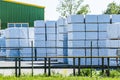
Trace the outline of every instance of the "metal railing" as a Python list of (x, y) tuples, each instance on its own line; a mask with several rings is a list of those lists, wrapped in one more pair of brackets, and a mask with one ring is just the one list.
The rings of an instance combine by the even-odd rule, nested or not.
[[(104, 73), (104, 70), (107, 69), (109, 73), (108, 74), (109, 77), (111, 67), (112, 68), (116, 69), (120, 68), (120, 65), (112, 66), (110, 64), (110, 58), (120, 58), (120, 57), (111, 57), (113, 56), (105, 57), (97, 57), (93, 56), (95, 57), (91, 56), (87, 57), (83, 56), (79, 57), (81, 56), (77, 57), (79, 56), (74, 57), (76, 56), (72, 57), (74, 56), (63, 57), (65, 56), (53, 57), (36, 57), (39, 58), (44, 58), (44, 61), (43, 66), (34, 66), (33, 64), (35, 60), (31, 59), (33, 60), (31, 60), (32, 66), (21, 66), (21, 58), (35, 58), (34, 56), (32, 57), (0, 57), (1, 58), (10, 58), (8, 59), (13, 58), (15, 59), (14, 63), (15, 61), (15, 65), (12, 67), (0, 67), (0, 69), (15, 69), (15, 73), (16, 77), (20, 76), (21, 74), (21, 69), (31, 69), (32, 71), (32, 77), (34, 74), (33, 69), (44, 69), (44, 74), (47, 74), (49, 77), (51, 74), (51, 69), (73, 69), (73, 74), (75, 77), (76, 73), (76, 69), (78, 69), (78, 75), (80, 75), (80, 70), (86, 68), (90, 68), (91, 70), (91, 77), (92, 75), (92, 69), (99, 69), (103, 72), (101, 73)], [(60, 66), (56, 66), (52, 65), (51, 59), (53, 58), (58, 58), (56, 59), (61, 58), (69, 58), (73, 59), (73, 65)], [(94, 58), (98, 58), (102, 60), (102, 64), (100, 65), (92, 65), (92, 60), (90, 64), (91, 65), (81, 65), (81, 59), (83, 58), (92, 58), (91, 60)], [(107, 59), (107, 64), (104, 64), (104, 60)], [(75, 64), (76, 62), (76, 58), (78, 62), (77, 63), (79, 64)]]
[[(110, 65), (110, 59), (116, 58), (114, 59), (116, 59), (120, 58), (120, 56), (93, 56), (92, 53), (92, 49), (118, 49), (120, 48), (108, 47), (92, 47), (92, 43), (91, 42), (91, 47), (33, 47), (33, 44), (32, 47), (1, 47), (2, 49), (6, 48), (4, 49), (15, 49), (19, 51), (20, 50), (24, 48), (31, 48), (31, 54), (30, 54), (31, 56), (30, 57), (26, 56), (9, 57), (5, 57), (5, 56), (0, 57), (1, 58), (6, 59), (4, 60), (11, 59), (15, 59), (13, 60), (15, 63), (16, 64), (12, 67), (1, 67), (0, 65), (0, 69), (15, 69), (15, 74), (16, 76), (20, 76), (21, 74), (21, 69), (31, 69), (32, 71), (32, 77), (34, 74), (33, 69), (44, 69), (44, 74), (47, 74), (49, 77), (51, 74), (51, 69), (73, 69), (73, 74), (75, 77), (76, 73), (76, 68), (78, 71), (78, 75), (80, 75), (80, 70), (86, 68), (90, 68), (91, 70), (91, 77), (92, 75), (92, 70), (93, 68), (98, 69), (99, 69), (103, 72), (101, 73), (104, 73), (104, 70), (107, 69), (108, 71), (108, 77), (110, 73), (110, 69), (113, 68), (115, 69), (120, 68), (120, 64), (119, 66), (118, 64), (114, 66)], [(43, 57), (37, 56), (38, 53), (36, 52), (36, 48), (51, 48), (51, 49), (53, 48), (60, 49), (58, 48), (62, 49), (60, 48), (64, 49), (62, 48), (66, 49), (64, 48), (69, 49), (90, 49), (90, 56), (58, 56), (48, 57), (50, 56)], [(62, 58), (68, 59), (71, 58), (72, 60), (72, 65), (67, 64), (67, 65), (62, 66), (58, 66), (52, 65), (52, 61), (50, 61), (54, 58), (57, 58), (55, 59)], [(21, 63), (23, 58), (30, 58), (31, 60), (30, 59), (32, 66), (21, 66)], [(44, 62), (42, 66), (36, 66), (34, 65), (34, 61), (37, 61), (37, 58), (41, 58), (45, 59), (42, 61)], [(85, 65), (81, 64), (81, 59), (84, 59), (82, 58), (88, 59), (89, 57), (90, 61), (90, 65), (86, 65), (85, 63)], [(93, 58), (97, 58), (101, 60), (101, 65), (93, 65), (93, 63), (92, 59), (95, 59)], [(104, 63), (107, 58), (107, 62), (105, 65)]]

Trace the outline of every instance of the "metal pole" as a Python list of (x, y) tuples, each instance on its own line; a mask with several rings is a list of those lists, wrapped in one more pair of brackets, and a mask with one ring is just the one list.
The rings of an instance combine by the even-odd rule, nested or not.
[(109, 63), (109, 58), (107, 58), (108, 68), (107, 76), (109, 77), (110, 75)]
[(19, 56), (19, 78), (21, 75), (21, 61)]
[[(86, 47), (86, 40), (87, 42), (86, 37), (86, 23), (85, 26), (85, 43), (84, 43)], [(85, 46), (85, 57), (87, 56), (87, 50)], [(85, 63), (86, 66), (87, 64), (87, 58), (85, 58)], [(85, 23), (85, 18), (84, 21)]]
[(102, 56), (102, 75), (104, 72), (104, 58)]
[(52, 64), (50, 62), (50, 58), (48, 58), (48, 76), (51, 76), (50, 64)]
[(17, 71), (17, 58), (15, 58), (15, 76), (17, 77), (18, 76)]
[(75, 56), (73, 59), (73, 74), (75, 77)]
[(80, 63), (81, 65), (80, 61), (81, 61), (79, 57), (78, 59), (78, 75), (80, 75)]
[(37, 51), (35, 47), (35, 61), (37, 61)]
[(32, 51), (32, 77), (33, 75), (33, 41), (31, 41), (31, 45)]
[(91, 43), (91, 54), (90, 52), (91, 58), (91, 78), (92, 76), (92, 40)]
[(44, 74), (46, 74), (47, 70), (46, 72), (46, 67), (47, 61), (46, 63), (47, 59), (45, 56), (44, 61), (44, 66), (45, 66), (44, 70)]

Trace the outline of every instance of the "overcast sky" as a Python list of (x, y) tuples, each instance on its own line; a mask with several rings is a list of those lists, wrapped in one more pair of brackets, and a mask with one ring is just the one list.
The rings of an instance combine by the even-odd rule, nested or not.
[[(56, 8), (58, 4), (58, 0), (14, 0), (17, 1), (25, 2), (35, 4), (45, 6), (45, 20), (57, 20), (59, 18), (59, 14), (60, 13), (56, 12)], [(107, 6), (109, 3), (114, 1), (115, 2), (119, 4), (120, 4), (120, 0), (84, 0), (84, 3), (82, 4), (89, 4), (91, 12), (91, 13), (88, 14), (102, 14), (103, 12), (107, 7)]]

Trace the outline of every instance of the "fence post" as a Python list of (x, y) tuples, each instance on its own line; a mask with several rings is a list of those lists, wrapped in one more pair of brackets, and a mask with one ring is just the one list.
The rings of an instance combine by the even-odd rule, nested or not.
[(50, 64), (51, 64), (50, 61), (50, 56), (48, 59), (48, 76), (51, 76)]
[(46, 74), (47, 70), (46, 72), (46, 64), (47, 58), (45, 56), (44, 61), (44, 66), (45, 66), (44, 70), (44, 74)]
[(37, 51), (35, 47), (35, 61), (37, 61)]
[(108, 67), (107, 74), (108, 78), (110, 75), (109, 64), (109, 56), (107, 59)]
[(17, 73), (17, 58), (15, 58), (15, 76), (17, 77), (18, 76)]
[(75, 57), (73, 57), (73, 74), (75, 77)]
[(19, 57), (19, 78), (21, 74), (21, 64), (20, 55)]
[(31, 45), (32, 51), (32, 77), (33, 75), (33, 59), (34, 54), (33, 50), (34, 52), (33, 47), (33, 41), (31, 41)]
[(81, 65), (80, 61), (81, 61), (79, 57), (78, 59), (78, 75), (80, 75), (80, 63)]
[(91, 43), (91, 49), (90, 53), (91, 57), (91, 78), (92, 76), (92, 40)]
[(104, 72), (104, 58), (102, 56), (102, 75)]

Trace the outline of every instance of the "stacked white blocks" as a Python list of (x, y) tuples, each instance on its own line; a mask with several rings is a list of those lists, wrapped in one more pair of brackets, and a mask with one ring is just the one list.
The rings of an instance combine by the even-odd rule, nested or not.
[[(58, 18), (57, 25), (57, 56), (67, 56), (67, 49), (68, 51), (67, 44), (67, 40), (68, 42), (67, 35), (67, 29), (66, 20), (62, 18), (60, 18), (59, 20)], [(59, 58), (58, 61), (59, 62), (63, 63), (67, 63), (68, 62), (66, 58)]]
[[(100, 47), (99, 52), (99, 56), (108, 56), (108, 49), (104, 49), (105, 46), (106, 48), (106, 39), (108, 38), (107, 31), (107, 27), (110, 23), (111, 20), (110, 15), (98, 15), (98, 27), (99, 31), (98, 35), (99, 33), (98, 44), (99, 49)], [(100, 58), (99, 60), (99, 64), (101, 64), (102, 63)], [(105, 63), (106, 65), (106, 61), (107, 61), (105, 58)]]
[(6, 56), (5, 52), (6, 50), (7, 49), (1, 47), (6, 47), (6, 44), (5, 37), (0, 37), (0, 46), (1, 48), (0, 52), (0, 56)]
[[(31, 57), (32, 56), (32, 52), (34, 54), (32, 51), (32, 47), (31, 49), (32, 45), (34, 48), (34, 28), (27, 28), (26, 35), (27, 33), (27, 39), (28, 47), (26, 47), (20, 50), (20, 52), (22, 55), (20, 56), (25, 57)], [(33, 60), (30, 58), (24, 58), (21, 60)]]
[[(108, 25), (107, 29), (108, 35), (107, 45), (106, 46), (110, 48), (108, 51), (108, 55), (111, 56), (119, 56), (120, 54), (119, 52), (120, 48), (119, 50), (120, 44), (120, 39), (119, 41), (120, 37), (120, 23), (115, 23), (117, 24), (112, 24)], [(118, 65), (116, 63), (116, 59), (114, 58), (115, 59), (110, 59), (111, 65)], [(116, 16), (118, 16), (118, 19), (119, 17), (117, 14), (115, 17), (115, 15), (111, 17), (113, 17), (113, 21), (112, 19), (113, 22), (117, 22), (119, 19), (118, 20)]]
[[(95, 49), (95, 47), (98, 47), (98, 43), (97, 45), (98, 41), (98, 30), (97, 17), (99, 16), (95, 15), (86, 15), (85, 18), (85, 34), (86, 32), (85, 41), (85, 47), (87, 47), (85, 50), (85, 56), (98, 56), (98, 49)], [(91, 65), (91, 59), (90, 58), (86, 58), (85, 60), (85, 64), (87, 65)], [(92, 60), (92, 64), (94, 65), (98, 65), (98, 59), (97, 58), (93, 58)], [(91, 53), (91, 46), (93, 48)]]
[(19, 28), (14, 27), (12, 28), (7, 28), (5, 32), (6, 32), (5, 36), (6, 40), (6, 47), (9, 47), (9, 51), (7, 48), (6, 52), (7, 56), (14, 56), (12, 57), (17, 56), (22, 56), (24, 53), (20, 51), (23, 51), (21, 47), (25, 48), (23, 47), (29, 47), (28, 39), (28, 35), (27, 32), (28, 28), (21, 28), (23, 27)]
[(32, 41), (33, 43), (33, 47), (34, 45), (34, 28), (29, 28), (29, 33), (28, 31), (29, 37), (29, 45), (32, 46)]
[(115, 23), (119, 23), (120, 21), (120, 15), (112, 15), (112, 21), (110, 22)]
[[(84, 47), (84, 49), (68, 49), (68, 56), (107, 56), (107, 49), (104, 49), (105, 46), (106, 48), (106, 39), (108, 38), (107, 33), (107, 25), (110, 24), (110, 16), (108, 15), (87, 15), (86, 14), (85, 19), (83, 15), (72, 15), (67, 18), (68, 20), (68, 47), (72, 47), (77, 48), (77, 47), (81, 48), (79, 47)], [(93, 58), (92, 61), (92, 65), (101, 65), (101, 60), (97, 58)], [(81, 63), (86, 65), (91, 65), (91, 60), (90, 58), (88, 59), (83, 59)], [(71, 58), (68, 62), (70, 63), (68, 64), (72, 64), (72, 59)], [(90, 49), (92, 46), (92, 53), (91, 55), (91, 51)], [(92, 41), (92, 45), (91, 47), (91, 43)], [(101, 47), (100, 49), (98, 48)], [(105, 62), (106, 64), (106, 59)]]
[[(34, 20), (34, 25), (35, 29), (34, 27), (35, 38), (35, 42), (34, 46), (36, 47), (36, 51), (37, 57), (46, 57), (46, 47), (45, 49), (46, 45), (46, 37), (45, 26), (45, 22), (42, 20), (36, 20), (35, 22)], [(43, 60), (43, 58), (37, 58), (37, 60)]]
[[(85, 49), (76, 49), (74, 48), (84, 47), (85, 45), (85, 31), (84, 16), (82, 15), (71, 15), (73, 16), (69, 16), (67, 19), (68, 23), (68, 56), (85, 56)], [(69, 57), (68, 62), (69, 64), (73, 64), (73, 59), (70, 59)], [(85, 63), (85, 59), (82, 58), (81, 61), (81, 65), (84, 65)], [(76, 64), (78, 64), (77, 61), (78, 63), (78, 59), (76, 59)]]
[[(57, 31), (56, 26), (56, 21), (46, 21), (46, 38), (47, 38), (46, 42), (47, 56), (57, 56), (56, 42), (57, 37), (57, 33), (56, 29)], [(56, 58), (53, 59), (53, 58), (50, 60), (56, 60)]]

